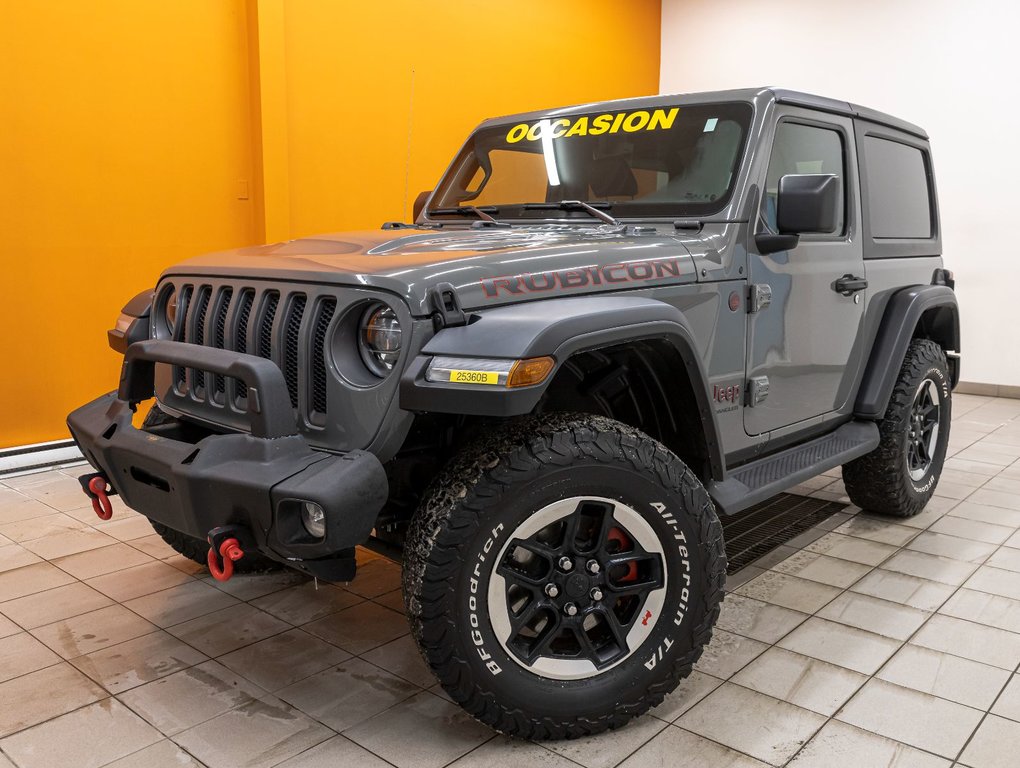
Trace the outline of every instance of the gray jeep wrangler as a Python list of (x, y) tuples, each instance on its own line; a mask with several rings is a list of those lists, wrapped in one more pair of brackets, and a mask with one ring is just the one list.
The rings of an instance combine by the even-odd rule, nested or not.
[[(602, 103), (487, 120), (470, 136), (433, 192), (420, 195), (413, 224), (385, 223), (380, 231), (325, 235), (196, 258), (167, 269), (153, 289), (128, 303), (109, 340), (125, 356), (119, 388), (69, 414), (70, 431), (96, 472), (81, 479), (101, 516), (116, 492), (178, 551), (208, 565), (217, 578), (278, 563), (333, 582), (355, 578), (357, 544), (402, 554), (406, 616), (424, 658), (453, 700), (493, 729), (533, 738), (576, 737), (619, 726), (657, 704), (686, 677), (710, 640), (723, 596), (726, 562), (719, 516), (732, 514), (841, 464), (848, 496), (866, 511), (913, 516), (930, 500), (942, 469), (950, 426), (951, 391), (959, 377), (959, 322), (952, 274), (944, 269), (929, 142), (922, 128), (854, 104), (779, 89), (750, 89)], [(143, 428), (131, 426), (136, 405), (156, 397)]]

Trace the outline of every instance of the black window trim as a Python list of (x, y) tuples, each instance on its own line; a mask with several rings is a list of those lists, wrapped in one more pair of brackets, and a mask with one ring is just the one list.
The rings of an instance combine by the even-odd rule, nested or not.
[[(865, 259), (939, 256), (942, 252), (941, 231), (935, 181), (929, 141), (892, 128), (860, 119), (854, 119), (858, 161), (858, 171), (862, 200), (862, 239)], [(923, 159), (929, 199), (929, 212), (931, 223), (931, 236), (926, 238), (875, 238), (871, 230), (867, 168), (868, 156), (865, 141), (868, 136), (894, 142), (919, 150)]]
[(829, 121), (820, 116), (818, 118), (798, 113), (783, 111), (775, 122), (761, 184), (761, 197), (757, 210), (758, 217), (762, 219), (762, 209), (767, 191), (767, 180), (777, 133), (782, 124), (790, 123), (833, 131), (839, 135), (842, 144), (844, 193), (843, 198), (843, 231), (835, 234), (805, 234), (800, 237), (801, 243), (829, 243), (850, 242), (857, 228), (856, 209), (852, 204), (856, 187), (851, 171), (852, 167), (850, 153), (854, 143), (853, 138), (845, 126)]

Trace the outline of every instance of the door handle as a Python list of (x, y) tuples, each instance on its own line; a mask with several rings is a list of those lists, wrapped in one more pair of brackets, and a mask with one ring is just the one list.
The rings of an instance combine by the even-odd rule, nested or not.
[(834, 281), (831, 286), (834, 291), (848, 297), (857, 292), (865, 289), (869, 286), (867, 279), (858, 277), (848, 273)]

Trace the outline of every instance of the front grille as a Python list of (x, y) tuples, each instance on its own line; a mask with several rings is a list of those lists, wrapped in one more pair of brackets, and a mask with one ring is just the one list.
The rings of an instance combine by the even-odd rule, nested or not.
[[(178, 285), (179, 304), (174, 340), (257, 355), (275, 362), (283, 373), (292, 407), (312, 423), (324, 424), (328, 408), (325, 354), (327, 335), (337, 307), (337, 299), (319, 296), (310, 305), (308, 295), (301, 290), (285, 291), (243, 286), (190, 284)], [(174, 394), (191, 402), (242, 412), (246, 410), (246, 391), (243, 383), (233, 378), (175, 365), (172, 372)]]

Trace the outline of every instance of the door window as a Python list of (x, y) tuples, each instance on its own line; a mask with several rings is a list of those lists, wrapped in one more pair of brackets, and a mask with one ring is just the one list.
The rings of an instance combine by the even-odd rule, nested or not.
[(767, 174), (762, 216), (771, 231), (776, 232), (776, 203), (780, 177), (789, 174), (832, 174), (838, 176), (840, 183), (840, 211), (836, 226), (830, 235), (842, 235), (845, 230), (845, 155), (842, 134), (836, 130), (786, 121), (780, 123), (777, 127)]

